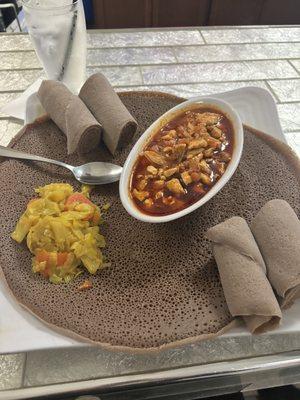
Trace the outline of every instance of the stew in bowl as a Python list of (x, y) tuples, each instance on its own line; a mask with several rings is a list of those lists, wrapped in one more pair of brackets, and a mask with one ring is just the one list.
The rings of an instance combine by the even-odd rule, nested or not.
[(238, 116), (228, 104), (222, 101), (214, 99), (189, 100), (169, 111), (152, 124), (141, 137), (132, 150), (124, 166), (120, 184), (121, 201), (129, 213), (140, 220), (151, 222), (165, 222), (182, 216), (198, 208), (219, 191), (230, 178), (237, 166), (241, 155), (243, 142), (243, 132), (241, 122)]

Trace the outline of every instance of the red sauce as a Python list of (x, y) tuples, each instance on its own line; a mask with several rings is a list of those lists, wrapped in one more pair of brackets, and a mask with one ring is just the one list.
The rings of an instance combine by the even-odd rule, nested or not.
[(196, 202), (206, 194), (225, 172), (232, 155), (234, 142), (232, 125), (229, 119), (217, 110), (205, 108), (200, 108), (184, 112), (178, 115), (153, 135), (138, 158), (133, 169), (130, 186), (130, 193), (137, 207), (143, 212), (150, 215), (168, 215), (183, 209)]

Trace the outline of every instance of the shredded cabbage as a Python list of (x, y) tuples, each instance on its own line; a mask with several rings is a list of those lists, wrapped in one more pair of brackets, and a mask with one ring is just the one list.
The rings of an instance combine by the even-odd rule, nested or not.
[(107, 265), (102, 254), (101, 249), (105, 247), (105, 239), (100, 232), (101, 214), (100, 208), (89, 200), (91, 187), (83, 185), (81, 193), (74, 191), (71, 185), (63, 183), (54, 183), (38, 188), (34, 191), (40, 196), (28, 202), (26, 210), (17, 223), (14, 232), (10, 236), (20, 244), (27, 237), (27, 246), (34, 256), (32, 260), (32, 269), (34, 273), (39, 273), (54, 283), (67, 283), (83, 272), (84, 267), (89, 273), (94, 274)]

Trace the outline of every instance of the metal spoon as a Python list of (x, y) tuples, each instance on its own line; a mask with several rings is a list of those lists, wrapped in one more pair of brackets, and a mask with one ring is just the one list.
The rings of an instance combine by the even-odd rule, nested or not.
[(9, 148), (0, 145), (0, 156), (10, 158), (27, 160), (51, 163), (59, 166), (64, 167), (71, 171), (77, 180), (82, 183), (94, 185), (98, 185), (110, 183), (118, 181), (120, 177), (122, 171), (122, 167), (120, 166), (105, 162), (93, 162), (89, 163), (79, 166), (75, 167), (65, 163), (59, 161), (46, 158), (35, 155), (28, 154)]

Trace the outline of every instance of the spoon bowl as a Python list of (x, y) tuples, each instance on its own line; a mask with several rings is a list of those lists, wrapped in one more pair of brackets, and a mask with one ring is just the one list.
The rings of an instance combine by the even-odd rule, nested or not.
[(103, 162), (92, 162), (78, 166), (74, 166), (64, 163), (60, 161), (50, 159), (35, 155), (29, 154), (22, 152), (9, 148), (0, 145), (0, 156), (9, 158), (20, 159), (29, 161), (33, 161), (44, 162), (54, 164), (65, 168), (72, 172), (75, 178), (80, 182), (86, 184), (95, 185), (99, 185), (106, 184), (118, 181), (120, 177), (122, 171), (122, 167), (111, 163)]
[(119, 180), (122, 171), (122, 167), (111, 163), (101, 162), (91, 162), (77, 167), (73, 167), (72, 171), (76, 179), (81, 182), (87, 184), (95, 185), (104, 184), (115, 182)]

